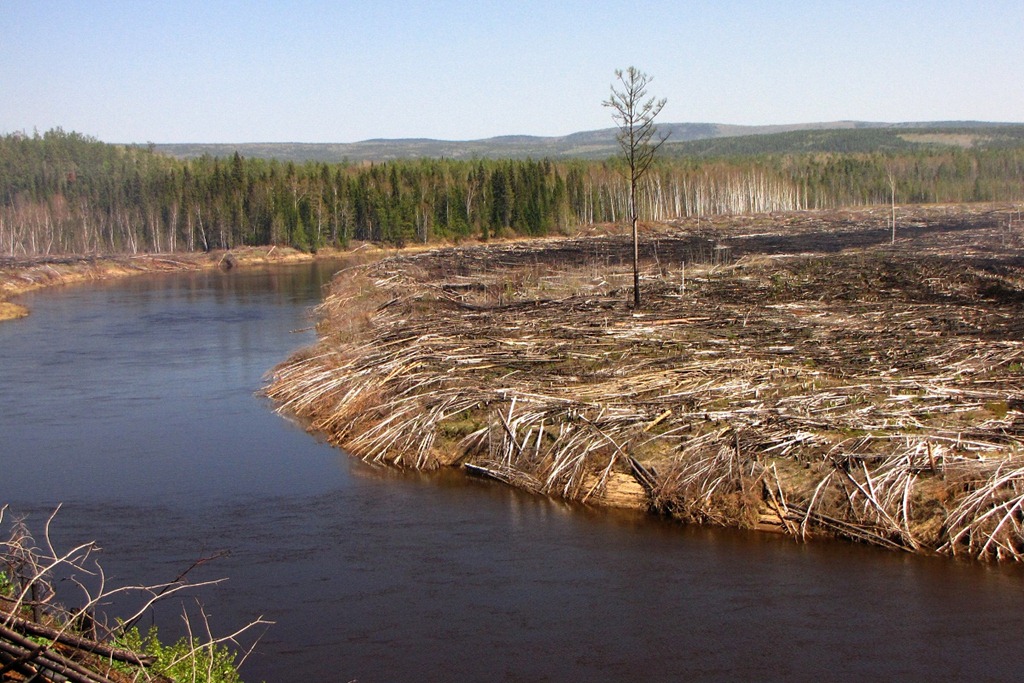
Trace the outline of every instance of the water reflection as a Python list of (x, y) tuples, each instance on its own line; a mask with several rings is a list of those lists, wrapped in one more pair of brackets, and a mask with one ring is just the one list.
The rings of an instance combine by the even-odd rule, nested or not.
[[(40, 523), (58, 501), (65, 503), (55, 528), (60, 544), (99, 539), (104, 566), (114, 582), (165, 582), (200, 557), (227, 550), (229, 556), (196, 570), (195, 581), (228, 576), (230, 581), (202, 594), (218, 630), (225, 632), (260, 615), (276, 622), (244, 670), (247, 679), (272, 681), (527, 680), (948, 679), (1020, 680), (1024, 673), (1016, 648), (1024, 611), (1024, 580), (1019, 567), (996, 567), (904, 556), (846, 544), (797, 545), (779, 537), (686, 527), (631, 514), (595, 511), (530, 497), (489, 482), (452, 473), (412, 474), (366, 466), (315, 440), (269, 411), (255, 393), (266, 370), (310, 339), (308, 311), (330, 271), (303, 266), (278, 270), (158, 276), (36, 294), (30, 319), (0, 326), (0, 498)], [(161, 615), (173, 634), (177, 608), (169, 605)]]

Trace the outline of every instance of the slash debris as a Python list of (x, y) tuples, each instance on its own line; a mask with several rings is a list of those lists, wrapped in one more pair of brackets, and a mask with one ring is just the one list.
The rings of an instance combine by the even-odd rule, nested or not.
[(1019, 561), (1024, 553), (1024, 234), (1010, 207), (924, 207), (902, 212), (897, 242), (891, 246), (887, 212), (800, 213), (679, 222), (648, 227), (643, 246), (643, 309), (628, 308), (631, 252), (627, 238), (612, 235), (441, 249), (394, 257), (341, 272), (319, 312), (320, 341), (277, 368), (266, 391), (281, 409), (368, 462), (423, 469), (457, 465), (540, 494), (599, 504), (645, 507), (690, 522), (775, 529), (798, 538), (827, 533), (896, 549)]

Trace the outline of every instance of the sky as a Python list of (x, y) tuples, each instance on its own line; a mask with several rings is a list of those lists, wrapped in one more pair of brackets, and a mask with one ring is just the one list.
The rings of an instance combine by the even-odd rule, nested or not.
[(375, 138), (424, 138), (469, 140), (501, 135), (561, 135), (613, 126), (609, 110), (603, 106), (617, 70), (634, 65), (652, 77), (648, 93), (669, 100), (658, 121), (757, 125), (853, 120), (894, 122), (951, 120), (1024, 121), (1024, 3), (1020, 0), (762, 0), (665, 0), (521, 1), (275, 0), (236, 2), (217, 0), (0, 0), (0, 133), (44, 131), (57, 127), (117, 143), (352, 142)]

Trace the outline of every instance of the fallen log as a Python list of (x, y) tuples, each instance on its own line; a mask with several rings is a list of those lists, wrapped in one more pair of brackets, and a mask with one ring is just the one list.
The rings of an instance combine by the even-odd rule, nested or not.
[(38, 644), (5, 627), (0, 626), (0, 650), (23, 661), (22, 666), (31, 666), (36, 670), (36, 676), (41, 676), (39, 669), (49, 671), (61, 677), (48, 676), (42, 680), (65, 680), (74, 683), (114, 683), (108, 678), (90, 670), (63, 656), (48, 646)]
[(150, 666), (156, 661), (156, 657), (146, 656), (141, 656), (129, 651), (110, 646), (101, 642), (56, 629), (28, 620), (13, 616), (10, 623), (14, 630), (30, 635), (43, 637), (78, 649), (100, 655), (107, 658), (139, 666)]

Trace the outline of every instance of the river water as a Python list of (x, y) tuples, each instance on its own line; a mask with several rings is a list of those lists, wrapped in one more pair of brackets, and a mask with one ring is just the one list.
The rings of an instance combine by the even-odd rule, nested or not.
[[(574, 508), (452, 473), (428, 476), (371, 468), (309, 436), (280, 417), (256, 394), (267, 369), (313, 339), (308, 314), (333, 269), (324, 263), (262, 270), (158, 275), (35, 293), (21, 299), (34, 311), (29, 318), (0, 325), (0, 499), (38, 531), (59, 503), (52, 536), (63, 546), (96, 539), (109, 583), (120, 585), (169, 581), (199, 558), (227, 553), (190, 573), (192, 581), (228, 577), (227, 582), (198, 591), (215, 633), (227, 633), (259, 616), (274, 621), (241, 671), (246, 681), (297, 681), (830, 680), (1023, 680), (1024, 570), (909, 556), (843, 543), (800, 544), (769, 535), (689, 528), (638, 516)], [(179, 606), (172, 602), (157, 613), (162, 633), (180, 633)]]

